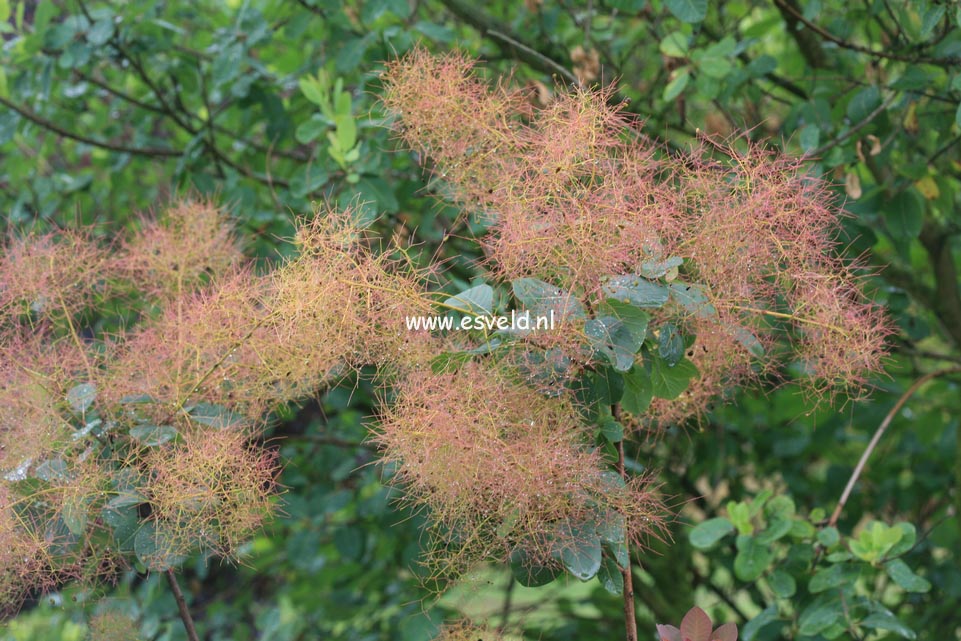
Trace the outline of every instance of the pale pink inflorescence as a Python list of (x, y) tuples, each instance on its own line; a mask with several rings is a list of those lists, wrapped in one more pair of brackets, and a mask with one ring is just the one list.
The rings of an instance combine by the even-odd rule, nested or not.
[[(28, 591), (53, 587), (69, 579), (92, 579), (115, 572), (123, 560), (120, 550), (109, 546), (115, 525), (135, 513), (142, 540), (137, 553), (154, 569), (165, 569), (191, 552), (234, 558), (272, 510), (276, 460), (258, 441), (274, 407), (310, 397), (354, 370), (373, 364), (395, 376), (426, 367), (436, 346), (430, 334), (405, 331), (404, 317), (431, 313), (432, 305), (417, 269), (373, 250), (348, 211), (320, 210), (311, 221), (302, 221), (295, 241), (300, 253), (273, 271), (257, 274), (240, 253), (226, 214), (207, 203), (187, 201), (148, 221), (112, 256), (83, 235), (71, 233), (11, 240), (0, 261), (0, 468), (9, 477), (0, 482), (0, 547), (5, 555), (0, 580), (0, 607), (12, 610)], [(130, 296), (140, 322), (108, 336), (97, 335), (88, 324), (107, 295)], [(14, 484), (21, 478), (40, 479), (37, 487)]]
[(0, 316), (33, 316), (37, 319), (63, 320), (91, 306), (104, 291), (107, 252), (84, 234), (66, 230), (55, 234), (31, 235), (9, 239), (0, 258)]
[(119, 271), (144, 294), (164, 300), (168, 300), (198, 290), (213, 278), (221, 276), (236, 268), (244, 259), (229, 219), (224, 210), (210, 202), (193, 199), (173, 204), (154, 219), (144, 219), (139, 228), (123, 246), (118, 262)]
[(248, 444), (249, 435), (238, 429), (226, 428), (218, 430), (192, 430), (185, 433), (182, 442), (150, 450), (143, 457), (149, 479), (143, 490), (152, 508), (151, 522), (156, 529), (158, 545), (149, 565), (162, 569), (175, 557), (184, 556), (198, 549), (225, 557), (236, 555), (240, 546), (256, 533), (272, 510), (270, 495), (277, 469), (274, 453), (252, 449)]
[[(806, 388), (823, 395), (860, 390), (881, 366), (888, 327), (880, 310), (865, 300), (855, 269), (838, 256), (835, 239), (840, 215), (824, 183), (805, 174), (800, 162), (749, 145), (745, 152), (706, 139), (688, 153), (660, 153), (649, 141), (635, 135), (636, 124), (610, 101), (610, 91), (563, 93), (545, 107), (532, 110), (529, 103), (512, 111), (514, 94), (504, 86), (491, 87), (474, 75), (470, 61), (460, 54), (437, 56), (418, 49), (388, 67), (384, 103), (401, 118), (400, 138), (432, 160), (435, 174), (450, 184), (452, 195), (493, 224), (482, 240), (493, 277), (506, 281), (532, 276), (572, 292), (590, 306), (602, 300), (605, 277), (655, 271), (663, 284), (695, 288), (696, 300), (678, 290), (655, 320), (676, 324), (697, 338), (690, 357), (701, 374), (677, 401), (654, 401), (645, 422), (660, 426), (700, 415), (725, 391), (777, 371), (778, 359), (787, 354), (807, 375)], [(669, 275), (655, 268), (667, 258), (684, 261)], [(461, 145), (456, 123), (469, 122), (470, 145)], [(794, 348), (793, 353), (771, 348), (784, 337)], [(475, 103), (481, 118), (470, 119), (463, 105)], [(480, 160), (471, 153), (474, 149), (498, 150)]]
[(63, 412), (66, 394), (78, 379), (88, 375), (87, 364), (95, 358), (93, 354), (64, 339), (50, 341), (47, 333), (21, 328), (7, 328), (0, 331), (0, 469), (14, 469), (31, 460), (41, 460), (46, 456), (72, 444), (72, 428)]
[(427, 373), (404, 381), (384, 415), (377, 440), (387, 461), (398, 463), (397, 480), (406, 486), (409, 500), (430, 510), (438, 541), (430, 557), (441, 573), (458, 573), (480, 560), (504, 558), (512, 553), (521, 553), (535, 565), (557, 565), (559, 550), (578, 543), (565, 524), (594, 523), (613, 511), (625, 518), (627, 535), (635, 540), (656, 531), (663, 507), (643, 479), (633, 486), (619, 485), (598, 451), (587, 448), (588, 434), (578, 417), (578, 411), (567, 396), (550, 398), (524, 384), (510, 368), (494, 363), (473, 362), (452, 373)]

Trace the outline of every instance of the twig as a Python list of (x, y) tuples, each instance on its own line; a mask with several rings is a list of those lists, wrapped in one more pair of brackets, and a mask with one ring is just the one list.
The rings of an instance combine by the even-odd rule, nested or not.
[(181, 619), (182, 619), (186, 632), (189, 641), (200, 641), (196, 631), (193, 619), (187, 606), (186, 601), (177, 581), (175, 573), (172, 568), (168, 568), (165, 572), (167, 580), (176, 601)]
[(871, 112), (863, 119), (849, 128), (845, 133), (822, 146), (803, 155), (802, 160), (808, 160), (820, 156), (825, 152), (841, 144), (850, 138), (860, 130), (869, 124), (889, 107), (896, 95), (892, 94), (885, 99), (882, 103)]
[(849, 42), (832, 34), (806, 18), (786, 0), (774, 0), (775, 5), (784, 13), (788, 14), (796, 20), (818, 35), (842, 48), (880, 58), (918, 64), (953, 65), (961, 63), (961, 57), (955, 56), (938, 57), (918, 56), (911, 56), (879, 50), (876, 50)]
[(826, 56), (819, 40), (810, 30), (800, 28), (801, 21), (796, 0), (775, 0), (774, 4), (777, 6), (785, 22), (785, 26), (797, 44), (802, 55), (810, 67), (814, 69), (824, 68), (828, 67)]
[(491, 39), (499, 43), (502, 47), (513, 51), (518, 59), (540, 70), (557, 75), (565, 81), (579, 87), (580, 83), (572, 72), (560, 64), (551, 56), (529, 46), (510, 33), (506, 25), (501, 25), (472, 6), (461, 0), (442, 0), (443, 4), (454, 14)]
[[(638, 641), (637, 624), (635, 610), (630, 545), (630, 540), (625, 536), (625, 546), (627, 550), (627, 561), (625, 567), (621, 569), (623, 581), (623, 606), (626, 634), (625, 641)], [(625, 464), (624, 444), (623, 439), (617, 443), (618, 460), (617, 470), (625, 484), (628, 480)], [(612, 415), (615, 420), (620, 421), (620, 405), (615, 403), (612, 407)]]
[(512, 601), (513, 593), (516, 582), (511, 574), (508, 576), (508, 583), (504, 595), (504, 600), (501, 611), (501, 622), (498, 631), (502, 633), (506, 630), (510, 617), (513, 605)]
[(175, 157), (180, 156), (181, 152), (173, 149), (149, 147), (145, 148), (135, 147), (95, 139), (70, 131), (43, 117), (29, 109), (13, 102), (0, 95), (0, 103), (38, 125), (63, 137), (92, 146), (120, 153), (153, 157)]
[(939, 377), (957, 373), (961, 373), (961, 366), (955, 366), (928, 373), (916, 380), (902, 395), (881, 422), (853, 471), (851, 476), (839, 500), (838, 504), (827, 523), (831, 527), (836, 526), (845, 505), (870, 456), (893, 419), (915, 392), (928, 381)]

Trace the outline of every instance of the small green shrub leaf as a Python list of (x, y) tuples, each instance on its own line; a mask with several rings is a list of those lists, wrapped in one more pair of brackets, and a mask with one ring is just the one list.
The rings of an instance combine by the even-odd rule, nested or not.
[(735, 528), (727, 518), (721, 517), (716, 517), (702, 522), (693, 528), (689, 535), (689, 540), (694, 547), (703, 550), (709, 549), (726, 536), (735, 532)]
[(71, 388), (66, 395), (66, 399), (71, 408), (78, 413), (83, 413), (87, 411), (96, 399), (97, 393), (96, 387), (90, 383), (82, 383)]
[(452, 309), (467, 314), (480, 316), (492, 314), (493, 306), (493, 296), (494, 292), (491, 286), (486, 284), (482, 284), (470, 288), (454, 296), (448, 298), (444, 301), (443, 306), (448, 309)]
[(145, 424), (131, 428), (130, 432), (130, 436), (137, 441), (147, 446), (152, 447), (158, 446), (175, 438), (178, 434), (177, 430), (171, 426), (165, 425), (161, 426), (150, 424)]
[(609, 298), (631, 304), (639, 308), (659, 308), (667, 302), (669, 297), (667, 289), (640, 276), (633, 275), (611, 276), (602, 288), (605, 295)]
[(914, 573), (912, 569), (901, 559), (893, 559), (885, 564), (885, 569), (889, 577), (903, 589), (909, 592), (923, 593), (928, 591), (932, 588), (931, 583), (922, 577)]
[(796, 592), (796, 582), (793, 576), (781, 569), (776, 569), (768, 578), (768, 582), (773, 592), (780, 598), (791, 598)]
[(773, 552), (770, 547), (758, 541), (755, 537), (747, 535), (738, 535), (737, 540), (737, 553), (734, 563), (735, 576), (740, 580), (746, 582), (752, 582), (758, 579), (766, 570), (773, 560)]
[(599, 580), (604, 589), (612, 594), (619, 595), (623, 593), (624, 586), (623, 577), (616, 561), (610, 557), (605, 556), (602, 561), (601, 567), (597, 574)]
[(600, 568), (602, 559), (601, 541), (593, 525), (588, 523), (562, 526), (564, 543), (560, 551), (560, 559), (567, 570), (574, 576), (582, 581), (586, 581), (594, 577)]
[(682, 21), (688, 23), (698, 23), (704, 20), (707, 14), (708, 4), (707, 0), (666, 0), (665, 4), (669, 11), (676, 17)]

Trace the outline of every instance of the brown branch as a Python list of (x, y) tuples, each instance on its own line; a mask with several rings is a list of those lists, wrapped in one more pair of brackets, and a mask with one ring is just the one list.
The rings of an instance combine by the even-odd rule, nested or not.
[(802, 159), (806, 160), (820, 156), (825, 152), (843, 143), (874, 120), (887, 109), (894, 100), (896, 94), (891, 94), (876, 108), (863, 119), (857, 123), (853, 125), (843, 134), (816, 149), (804, 154)]
[(775, 0), (775, 4), (779, 10), (785, 22), (787, 30), (798, 45), (800, 52), (807, 62), (809, 66), (815, 69), (826, 68), (828, 65), (826, 56), (820, 42), (812, 32), (802, 28), (806, 23), (798, 10), (797, 0)]
[[(630, 540), (625, 536), (625, 544), (627, 551), (627, 562), (625, 567), (621, 569), (623, 584), (623, 606), (626, 634), (626, 641), (638, 641), (637, 623), (635, 610), (633, 580), (630, 547)], [(623, 439), (617, 443), (618, 461), (616, 470), (626, 484), (628, 479), (625, 463), (624, 444)], [(612, 413), (615, 420), (620, 421), (620, 405), (615, 403), (612, 407)]]
[(173, 149), (148, 147), (144, 148), (131, 146), (94, 139), (68, 130), (45, 118), (25, 107), (17, 104), (0, 95), (0, 103), (41, 127), (69, 139), (92, 146), (120, 153), (153, 157), (178, 157), (183, 153)]
[(519, 37), (510, 32), (510, 28), (489, 17), (469, 4), (460, 0), (441, 0), (444, 5), (455, 15), (495, 42), (503, 49), (510, 52), (517, 59), (528, 64), (532, 67), (546, 73), (559, 76), (566, 82), (580, 87), (580, 83), (574, 74), (556, 60), (556, 56), (539, 50), (522, 42)]
[(835, 527), (845, 505), (870, 456), (892, 421), (908, 400), (927, 382), (938, 377), (954, 374), (961, 373), (961, 365), (948, 368), (937, 370), (920, 377), (905, 391), (884, 418), (878, 427), (854, 469), (850, 478), (839, 500), (838, 504), (827, 523), (827, 526)]
[[(804, 17), (797, 7), (795, 0), (774, 0), (775, 4), (785, 17), (786, 21), (789, 17), (797, 23), (802, 24), (823, 39), (831, 42), (842, 48), (879, 58), (919, 64), (954, 65), (961, 63), (961, 57), (956, 56), (940, 57), (932, 57), (916, 55), (907, 55), (873, 49), (852, 43), (836, 36)], [(792, 35), (805, 32), (792, 30)]]
[(196, 631), (193, 619), (187, 606), (186, 601), (177, 581), (175, 573), (172, 568), (168, 568), (165, 572), (167, 580), (177, 604), (179, 613), (184, 625), (186, 632), (189, 641), (200, 641), (199, 637)]

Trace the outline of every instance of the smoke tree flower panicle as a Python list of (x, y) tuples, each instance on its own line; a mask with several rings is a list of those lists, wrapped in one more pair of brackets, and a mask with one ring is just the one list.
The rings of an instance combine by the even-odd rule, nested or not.
[(119, 271), (143, 294), (162, 299), (169, 299), (196, 291), (212, 279), (222, 276), (239, 265), (243, 258), (237, 237), (225, 212), (211, 202), (193, 199), (177, 203), (167, 208), (157, 218), (143, 220), (139, 228), (123, 246), (119, 259)]
[(566, 396), (550, 398), (524, 384), (504, 365), (474, 362), (452, 373), (424, 374), (404, 380), (381, 420), (376, 438), (386, 461), (396, 464), (395, 482), (404, 484), (409, 502), (429, 509), (438, 543), (429, 558), (444, 573), (458, 574), (481, 560), (500, 560), (520, 551), (535, 565), (556, 565), (558, 549), (577, 544), (564, 524), (591, 522), (612, 510), (625, 518), (627, 535), (636, 541), (657, 532), (663, 508), (644, 478), (627, 487), (613, 481), (598, 451), (589, 448), (590, 432), (578, 420), (578, 411)]
[(91, 306), (103, 294), (109, 254), (84, 233), (68, 230), (42, 235), (28, 235), (9, 239), (0, 258), (0, 312), (6, 319), (33, 315), (41, 319), (64, 320)]
[(259, 530), (272, 508), (270, 496), (277, 471), (275, 455), (271, 452), (252, 449), (248, 443), (250, 435), (239, 428), (215, 429), (195, 429), (186, 431), (182, 442), (151, 449), (143, 459), (148, 478), (143, 491), (152, 508), (150, 520), (158, 533), (158, 540), (163, 542), (157, 547), (155, 562), (162, 568), (167, 559), (188, 554), (197, 549), (226, 557), (237, 554), (240, 546)]
[[(604, 279), (613, 276), (645, 276), (650, 270), (671, 292), (671, 300), (656, 320), (681, 326), (696, 342), (692, 356), (701, 374), (677, 402), (655, 401), (647, 421), (661, 424), (704, 414), (711, 401), (729, 389), (783, 370), (778, 367), (798, 362), (807, 376), (806, 388), (828, 397), (840, 392), (858, 392), (880, 368), (889, 328), (882, 314), (863, 295), (857, 267), (844, 261), (837, 245), (840, 211), (825, 183), (806, 174), (801, 162), (745, 142), (723, 143), (703, 137), (690, 150), (666, 152), (635, 133), (636, 126), (610, 99), (610, 90), (561, 92), (548, 104), (538, 108), (492, 97), (512, 95), (503, 85), (488, 89), (463, 55), (451, 54), (435, 57), (417, 49), (385, 72), (385, 107), (399, 117), (402, 139), (430, 160), (434, 174), (450, 185), (452, 196), (492, 224), (479, 241), (486, 250), (485, 264), (499, 281), (533, 277), (568, 291), (591, 307), (605, 300)], [(497, 157), (470, 161), (460, 141), (463, 104), (479, 100), (483, 116), (470, 121), (471, 148), (498, 149)], [(780, 341), (793, 346), (794, 350), (771, 349)], [(675, 271), (657, 268), (671, 260)], [(500, 118), (491, 116), (490, 109), (503, 109)]]

